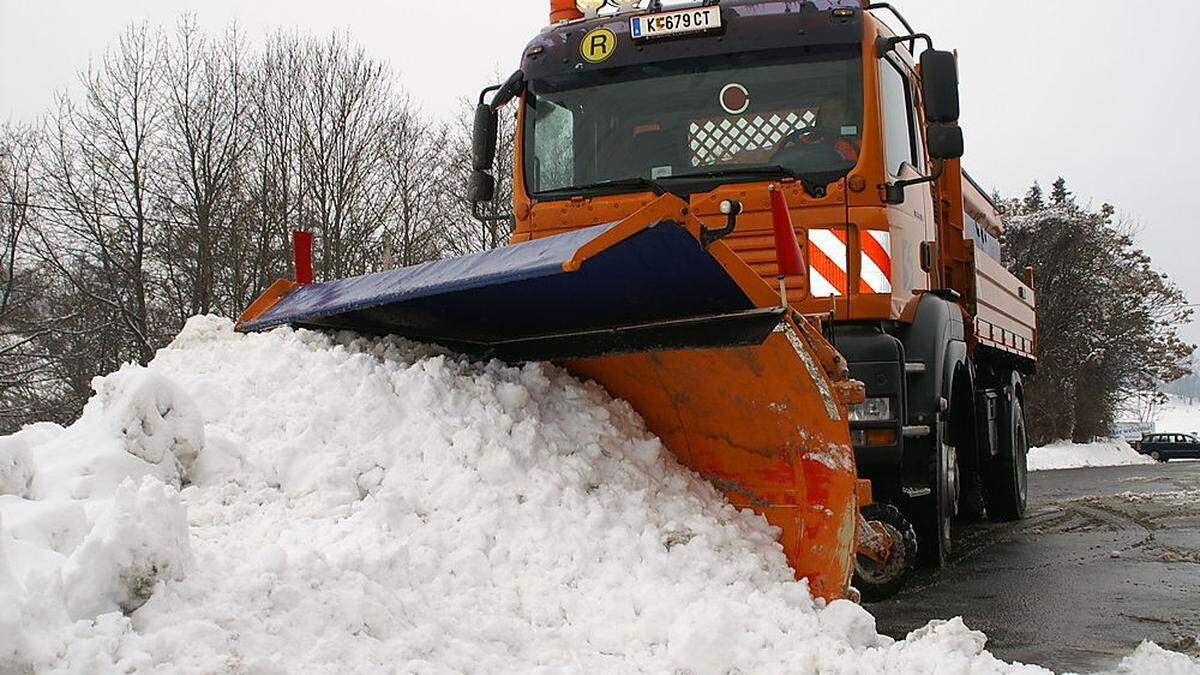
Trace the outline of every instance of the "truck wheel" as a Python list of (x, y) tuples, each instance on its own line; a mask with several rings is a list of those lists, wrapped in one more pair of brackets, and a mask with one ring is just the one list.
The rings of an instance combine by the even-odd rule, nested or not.
[(1013, 392), (1007, 408), (1001, 431), (1001, 443), (1000, 454), (990, 463), (984, 484), (987, 510), (991, 520), (998, 522), (1009, 522), (1020, 520), (1026, 512), (1028, 489), (1028, 441), (1025, 418), (1022, 403)]
[(921, 502), (916, 524), (920, 546), (922, 563), (927, 566), (937, 568), (944, 566), (952, 550), (953, 542), (952, 524), (958, 512), (960, 474), (957, 459), (956, 449), (944, 443), (942, 435), (939, 431), (933, 440), (936, 451), (932, 461), (933, 481), (933, 493)]
[(853, 585), (860, 591), (864, 602), (879, 602), (890, 598), (901, 591), (917, 561), (918, 547), (917, 536), (912, 524), (899, 509), (890, 504), (872, 503), (861, 510), (862, 518), (868, 522), (877, 522), (886, 530), (893, 543), (890, 557), (886, 563), (881, 564), (861, 554), (857, 556)]

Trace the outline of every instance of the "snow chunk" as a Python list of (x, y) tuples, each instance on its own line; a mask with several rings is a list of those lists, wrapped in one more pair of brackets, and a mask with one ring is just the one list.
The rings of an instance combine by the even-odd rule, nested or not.
[(1200, 661), (1181, 653), (1169, 651), (1151, 642), (1145, 642), (1135, 652), (1124, 660), (1116, 671), (1116, 675), (1197, 675), (1200, 671)]
[(1030, 449), (1028, 457), (1030, 471), (1056, 470), (1089, 467), (1104, 467), (1149, 464), (1155, 464), (1154, 460), (1137, 452), (1126, 442), (1110, 440), (1088, 444), (1077, 444), (1062, 442), (1043, 447)]
[(22, 626), (24, 621), (23, 610), (26, 599), (25, 587), (18, 581), (10, 561), (12, 540), (5, 527), (2, 515), (0, 515), (0, 673), (21, 672), (28, 670), (30, 664), (21, 656), (27, 649), (25, 636)]
[(1, 437), (0, 442), (0, 496), (7, 495), (13, 495), (24, 498), (29, 496), (30, 489), (33, 478), (33, 463), (28, 446), (20, 439), (16, 437)]
[(33, 452), (37, 467), (30, 492), (34, 499), (86, 499), (111, 496), (125, 479), (152, 476), (172, 486), (181, 487), (204, 445), (203, 420), (195, 403), (171, 381), (142, 367), (127, 366), (115, 374), (94, 380), (96, 394), (87, 404), (79, 421)]
[(63, 566), (62, 579), (68, 611), (73, 619), (93, 618), (109, 612), (118, 611), (129, 614), (144, 605), (160, 581), (181, 580), (192, 563), (192, 553), (189, 543), (187, 513), (174, 489), (151, 477), (146, 477), (139, 486), (128, 478), (117, 490), (111, 510), (105, 513), (83, 542)]

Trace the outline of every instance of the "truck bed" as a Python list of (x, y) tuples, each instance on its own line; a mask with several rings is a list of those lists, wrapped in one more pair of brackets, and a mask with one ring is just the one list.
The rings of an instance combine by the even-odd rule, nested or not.
[(1036, 295), (1030, 284), (1032, 277), (1022, 280), (1010, 273), (1001, 262), (999, 243), (1003, 235), (1003, 222), (999, 208), (964, 171), (963, 189), (965, 210), (965, 234), (974, 244), (975, 280), (975, 296), (974, 329), (978, 345), (1007, 353), (1022, 359), (1036, 360), (1037, 325), (1036, 320)]

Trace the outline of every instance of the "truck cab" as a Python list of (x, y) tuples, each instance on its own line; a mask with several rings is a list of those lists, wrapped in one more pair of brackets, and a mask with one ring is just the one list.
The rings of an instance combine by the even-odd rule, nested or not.
[[(1036, 301), (1031, 273), (1018, 280), (1001, 263), (1002, 212), (963, 170), (956, 57), (914, 31), (892, 7), (851, 0), (722, 0), (663, 9), (658, 3), (574, 11), (564, 2), (550, 25), (526, 46), (520, 70), (497, 96), (515, 101), (517, 124), (512, 206), (513, 242), (525, 242), (627, 218), (666, 193), (685, 199), (690, 213), (718, 231), (729, 218), (728, 204), (737, 203), (736, 223), (723, 241), (762, 278), (775, 284), (778, 268), (772, 235), (771, 189), (782, 190), (809, 272), (783, 278), (788, 302), (797, 315), (819, 323), (868, 394), (850, 413), (859, 476), (870, 481), (877, 499), (898, 507), (915, 527), (925, 561), (942, 564), (953, 547), (952, 522), (957, 519), (1013, 519), (1023, 515), (1027, 494), (1022, 376), (1036, 365)], [(475, 201), (490, 200), (494, 183), (487, 161), (475, 163)]]

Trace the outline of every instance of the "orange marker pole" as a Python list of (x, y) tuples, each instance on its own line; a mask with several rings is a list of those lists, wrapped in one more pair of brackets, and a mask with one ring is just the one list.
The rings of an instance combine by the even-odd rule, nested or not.
[(769, 186), (777, 260), (781, 301), (784, 307), (788, 306), (786, 278), (790, 276), (803, 276), (806, 272), (806, 265), (798, 243), (786, 198), (777, 185), (773, 184)]

